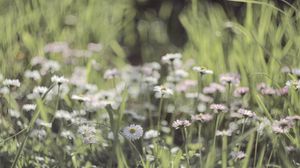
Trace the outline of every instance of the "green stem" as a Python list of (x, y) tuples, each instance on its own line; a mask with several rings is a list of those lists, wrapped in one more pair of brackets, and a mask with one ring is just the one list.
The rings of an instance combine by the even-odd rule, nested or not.
[(129, 143), (133, 148), (139, 156), (142, 163), (143, 167), (146, 167), (146, 165), (143, 158), (141, 154), (133, 143), (129, 140), (128, 143), (129, 141)]
[[(202, 126), (199, 122), (198, 129), (198, 143), (200, 146), (201, 142), (201, 130)], [(201, 147), (199, 147), (199, 166), (200, 168), (202, 164), (200, 163), (202, 163), (201, 156)]]
[(185, 146), (184, 144), (185, 148), (185, 151), (187, 164), (188, 166), (187, 167), (189, 168), (190, 166), (190, 162), (188, 148), (188, 137), (186, 128), (183, 128), (183, 135), (182, 133), (183, 137), (183, 138), (185, 142)]
[(227, 136), (222, 136), (222, 168), (227, 168)]
[(254, 160), (253, 165), (255, 168), (256, 163), (257, 151), (258, 142), (259, 138), (259, 134), (257, 131), (256, 138), (255, 147), (254, 156)]
[(215, 146), (216, 140), (216, 134), (218, 127), (219, 123), (219, 119), (220, 117), (219, 116), (221, 115), (217, 115), (216, 123), (215, 127), (215, 131), (214, 136), (213, 146)]
[(157, 128), (160, 132), (161, 122), (162, 111), (163, 101), (163, 94), (160, 99), (159, 108), (159, 109), (158, 113), (159, 111), (158, 119)]

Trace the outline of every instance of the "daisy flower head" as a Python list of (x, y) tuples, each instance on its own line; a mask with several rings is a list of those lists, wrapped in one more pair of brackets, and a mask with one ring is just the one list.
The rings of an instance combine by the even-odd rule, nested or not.
[(224, 85), (228, 84), (239, 85), (240, 81), (240, 76), (239, 74), (231, 73), (227, 73), (225, 74), (221, 74), (220, 77), (220, 82)]
[(24, 104), (22, 108), (24, 111), (34, 111), (36, 109), (36, 105), (34, 104)]
[(176, 129), (187, 127), (191, 125), (191, 122), (187, 120), (176, 120), (172, 123), (172, 127)]
[(71, 99), (72, 99), (79, 102), (86, 102), (90, 101), (90, 98), (83, 96), (76, 95), (72, 95)]
[(192, 68), (193, 70), (194, 71), (200, 73), (200, 75), (211, 74), (213, 74), (213, 71), (206, 68), (204, 67), (196, 66)]
[(48, 88), (43, 86), (36, 86), (35, 88), (34, 86), (33, 93), (34, 95), (41, 96), (47, 92)]
[(216, 136), (231, 136), (232, 134), (232, 130), (221, 130), (223, 131), (217, 130), (216, 132)]
[(67, 83), (70, 81), (67, 79), (63, 77), (65, 76), (59, 76), (55, 75), (51, 77), (51, 82), (55, 83), (59, 85), (64, 84), (62, 83)]
[(228, 107), (223, 104), (211, 104), (210, 107), (210, 109), (214, 110), (215, 113), (222, 112), (228, 112)]
[(120, 75), (119, 71), (118, 70), (114, 68), (115, 69), (109, 69), (105, 71), (104, 75), (104, 79), (112, 79)]
[(256, 115), (256, 114), (250, 110), (248, 110), (240, 108), (238, 111), (238, 113), (243, 115), (244, 116), (252, 118), (257, 116)]
[(291, 120), (286, 119), (282, 119), (278, 121), (276, 121), (274, 122), (271, 127), (273, 132), (276, 133), (280, 133), (284, 134), (289, 132), (292, 127), (294, 126), (294, 122)]
[(290, 88), (291, 87), (297, 90), (300, 88), (300, 80), (290, 80), (286, 82), (286, 86)]
[(160, 135), (159, 131), (155, 130), (148, 130), (150, 131), (146, 131), (144, 137), (144, 139), (150, 139), (158, 137)]
[(197, 115), (192, 115), (192, 119), (193, 121), (208, 122), (212, 120), (213, 119), (213, 115), (206, 113), (201, 113)]
[(176, 62), (180, 61), (180, 60), (182, 56), (180, 53), (169, 53), (165, 55), (161, 58), (162, 63), (168, 64), (172, 64)]
[(124, 137), (130, 141), (132, 141), (140, 139), (143, 135), (143, 129), (140, 125), (132, 124), (131, 125), (124, 128), (122, 133)]
[(3, 85), (7, 86), (8, 87), (20, 87), (20, 81), (17, 79), (6, 79), (3, 81)]
[(237, 87), (234, 91), (234, 96), (237, 97), (242, 97), (249, 92), (249, 88), (247, 87)]
[(166, 98), (172, 95), (173, 95), (173, 90), (165, 86), (161, 85), (159, 86), (155, 86), (153, 90), (155, 92), (155, 96), (158, 98)]

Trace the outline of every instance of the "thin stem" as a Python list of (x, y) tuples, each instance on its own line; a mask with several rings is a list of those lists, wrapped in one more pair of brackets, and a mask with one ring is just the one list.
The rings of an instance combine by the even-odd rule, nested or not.
[(216, 123), (215, 128), (214, 139), (213, 144), (215, 147), (216, 139), (216, 134), (218, 127), (219, 123), (219, 119), (220, 117), (219, 116), (221, 115), (217, 115)]
[[(198, 129), (198, 143), (200, 146), (201, 142), (201, 130), (202, 126), (199, 122)], [(199, 166), (203, 165), (200, 163), (202, 163), (201, 156), (201, 149), (199, 146)]]
[(273, 147), (270, 154), (270, 155), (268, 159), (267, 165), (265, 166), (269, 167), (270, 162), (273, 154)]
[(161, 124), (162, 109), (163, 101), (163, 94), (160, 99), (159, 108), (159, 112), (158, 110), (159, 113), (158, 118), (157, 129), (160, 130)]
[(57, 95), (56, 106), (53, 116), (52, 120), (51, 121), (52, 124), (55, 118), (55, 114), (59, 107), (60, 93), (60, 84), (58, 84), (58, 90), (56, 91), (58, 91)]
[(23, 129), (17, 133), (7, 138), (0, 142), (0, 144), (4, 143), (12, 138), (13, 138), (19, 135), (27, 130), (27, 128), (25, 128)]
[(139, 156), (142, 163), (143, 167), (146, 167), (146, 165), (143, 158), (141, 154), (133, 143), (129, 140), (128, 143), (129, 141), (129, 143), (133, 148)]
[(223, 135), (225, 136), (222, 136), (222, 168), (227, 168), (227, 136)]
[(183, 128), (183, 134), (182, 135), (184, 139), (185, 143), (184, 147), (185, 145), (185, 151), (187, 164), (188, 166), (186, 167), (190, 167), (189, 155), (188, 148), (188, 137), (186, 128)]
[(259, 132), (257, 132), (256, 137), (255, 147), (254, 156), (254, 160), (253, 165), (255, 168), (256, 163), (257, 151), (258, 142), (259, 138)]

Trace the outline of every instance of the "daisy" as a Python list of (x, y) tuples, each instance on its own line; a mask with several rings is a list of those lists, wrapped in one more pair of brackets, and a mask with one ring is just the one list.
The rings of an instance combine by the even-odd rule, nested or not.
[(36, 109), (36, 105), (34, 104), (24, 104), (22, 108), (24, 111), (34, 111)]
[(172, 95), (173, 95), (173, 90), (169, 88), (162, 85), (160, 86), (155, 86), (153, 90), (156, 94), (156, 97), (168, 97)]
[(206, 68), (204, 67), (196, 66), (192, 68), (193, 70), (194, 71), (200, 73), (200, 75), (211, 74), (213, 74), (213, 71)]
[(220, 82), (224, 85), (228, 84), (239, 85), (240, 81), (240, 76), (238, 74), (232, 73), (228, 73), (220, 75)]
[(156, 130), (148, 130), (150, 131), (146, 131), (144, 137), (144, 139), (150, 139), (158, 137), (160, 133)]
[(164, 55), (161, 60), (163, 62), (161, 63), (172, 64), (177, 61), (181, 61), (180, 60), (182, 56), (180, 53), (169, 53), (165, 55)]
[(16, 86), (14, 87), (20, 87), (20, 83), (18, 79), (6, 79), (3, 81), (3, 85), (10, 87)]
[(124, 137), (130, 141), (133, 141), (139, 139), (143, 136), (143, 129), (140, 125), (132, 124), (131, 125), (124, 128), (122, 133)]
[(67, 79), (63, 77), (65, 76), (57, 76), (55, 75), (51, 77), (51, 82), (55, 83), (59, 85), (64, 84), (62, 83), (67, 83), (70, 81)]
[(197, 115), (192, 115), (192, 119), (193, 121), (208, 122), (212, 120), (213, 118), (214, 117), (210, 114), (206, 113), (205, 115), (205, 113), (201, 113)]
[(215, 113), (222, 112), (227, 112), (228, 110), (228, 108), (223, 104), (211, 104), (210, 107), (210, 109), (214, 110)]
[(173, 126), (176, 130), (177, 129), (184, 127), (187, 127), (191, 125), (190, 121), (186, 120), (177, 120), (172, 123), (172, 128)]
[(230, 130), (221, 130), (223, 131), (217, 130), (216, 132), (216, 136), (231, 136), (232, 135), (232, 131)]
[(91, 100), (87, 97), (76, 95), (72, 95), (71, 99), (81, 102), (87, 102)]
[(247, 87), (237, 87), (234, 91), (234, 96), (237, 97), (242, 97), (247, 93), (249, 92), (249, 88)]
[(114, 68), (115, 69), (109, 69), (105, 71), (104, 75), (104, 79), (112, 79), (120, 75), (119, 71), (118, 70)]

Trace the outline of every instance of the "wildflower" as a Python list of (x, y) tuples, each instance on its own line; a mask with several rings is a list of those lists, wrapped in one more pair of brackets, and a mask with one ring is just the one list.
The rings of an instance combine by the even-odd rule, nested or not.
[(139, 125), (131, 124), (131, 125), (126, 127), (123, 129), (123, 133), (122, 133), (126, 139), (130, 140), (128, 141), (133, 141), (139, 139), (143, 136), (143, 128)]
[(94, 126), (90, 125), (81, 125), (78, 129), (78, 133), (82, 136), (83, 140), (84, 143), (87, 144), (93, 144), (97, 143), (96, 132), (96, 130)]
[(181, 82), (176, 86), (176, 90), (179, 92), (185, 92), (190, 88), (194, 86), (196, 86), (197, 82), (196, 84), (196, 81), (192, 80), (185, 80)]
[(8, 112), (11, 117), (19, 118), (20, 117), (20, 113), (18, 111), (11, 109), (9, 109)]
[(208, 69), (204, 67), (202, 67), (196, 66), (192, 68), (194, 72), (195, 71), (199, 73), (201, 74), (199, 75), (212, 74), (213, 74), (213, 71)]
[(210, 109), (214, 110), (215, 113), (222, 112), (228, 112), (228, 108), (223, 104), (211, 104), (210, 107)]
[(190, 126), (191, 125), (190, 121), (186, 120), (177, 120), (173, 122), (172, 125), (173, 128), (177, 129)]
[(205, 115), (205, 113), (201, 113), (197, 115), (192, 115), (192, 119), (193, 121), (208, 122), (212, 120), (213, 118), (214, 117), (210, 114), (206, 113)]
[(242, 151), (232, 151), (230, 154), (234, 160), (240, 160), (245, 158), (246, 156), (246, 154)]
[(261, 120), (257, 129), (257, 132), (260, 134), (258, 135), (262, 135), (265, 128), (271, 126), (271, 121), (265, 117), (259, 119)]
[(60, 77), (55, 75), (51, 77), (51, 80), (52, 82), (57, 84), (60, 85), (64, 83), (68, 83), (70, 81), (67, 79), (63, 77), (65, 76), (60, 76)]
[(47, 53), (60, 53), (66, 51), (64, 50), (69, 50), (69, 48), (68, 43), (64, 42), (55, 42), (47, 44), (44, 48), (44, 51)]
[(261, 94), (269, 96), (275, 95), (276, 94), (276, 90), (271, 87), (267, 87), (269, 86), (266, 87), (262, 89), (261, 88), (261, 92), (260, 90)]
[(256, 117), (256, 114), (253, 112), (252, 111), (240, 108), (238, 111), (238, 113), (244, 115), (244, 116), (252, 118), (252, 117)]
[(169, 64), (173, 64), (175, 62), (179, 60), (179, 62), (182, 56), (180, 53), (168, 53), (170, 54), (166, 54), (166, 55), (161, 58), (163, 59), (161, 59), (163, 63)]
[(91, 100), (87, 97), (75, 95), (72, 95), (71, 99), (72, 98), (74, 100), (81, 102), (87, 102)]
[(249, 88), (247, 87), (237, 87), (234, 91), (234, 96), (237, 97), (242, 97), (247, 93), (249, 92)]
[(206, 94), (213, 94), (217, 92), (222, 93), (226, 91), (224, 90), (226, 90), (224, 86), (217, 83), (211, 83), (210, 85), (203, 88), (203, 93)]
[(144, 139), (150, 139), (158, 137), (160, 133), (156, 130), (148, 130), (150, 131), (146, 131), (144, 137)]
[(58, 110), (57, 112), (56, 110), (55, 117), (55, 118), (59, 118), (67, 120), (71, 120), (72, 119), (72, 115), (67, 111), (63, 110)]
[(3, 85), (7, 86), (8, 87), (20, 87), (20, 83), (18, 79), (6, 79), (3, 81)]
[(238, 74), (232, 73), (225, 73), (227, 74), (222, 74), (220, 77), (220, 81), (223, 85), (228, 84), (239, 85), (240, 81), (240, 76)]
[(275, 133), (288, 133), (290, 129), (294, 126), (294, 124), (291, 120), (283, 119), (279, 120), (281, 121), (275, 121), (272, 125), (272, 131)]
[(232, 134), (232, 130), (222, 130), (224, 131), (217, 130), (216, 132), (216, 136), (231, 136)]
[(36, 70), (32, 71), (26, 70), (24, 74), (25, 77), (31, 79), (32, 79), (36, 81), (40, 80), (41, 78), (41, 77), (40, 73)]
[(110, 69), (105, 71), (104, 75), (104, 79), (112, 79), (120, 75), (118, 70), (114, 68), (115, 69)]
[(156, 93), (155, 96), (160, 98), (161, 97), (168, 97), (172, 95), (173, 95), (173, 90), (167, 87), (160, 85), (162, 86), (155, 86), (153, 90)]
[(144, 82), (151, 86), (156, 85), (158, 83), (158, 79), (154, 77), (148, 76), (150, 77), (145, 77), (144, 80)]
[(34, 86), (33, 93), (34, 95), (41, 96), (45, 94), (47, 92), (48, 88), (43, 86), (36, 86), (35, 88)]
[(24, 111), (34, 111), (36, 109), (36, 105), (34, 104), (24, 104), (22, 108)]
[(300, 80), (290, 80), (286, 82), (286, 86), (290, 88), (291, 87), (292, 87), (298, 90), (300, 87)]
[(42, 67), (40, 71), (41, 75), (45, 75), (48, 73), (46, 72), (50, 72), (52, 73), (57, 71), (61, 68), (59, 63), (56, 61), (50, 60), (45, 61), (43, 64), (41, 64)]
[(276, 95), (280, 96), (284, 96), (288, 94), (289, 90), (289, 87), (285, 86), (281, 88), (274, 90), (276, 91)]

